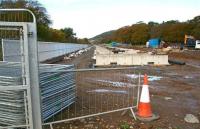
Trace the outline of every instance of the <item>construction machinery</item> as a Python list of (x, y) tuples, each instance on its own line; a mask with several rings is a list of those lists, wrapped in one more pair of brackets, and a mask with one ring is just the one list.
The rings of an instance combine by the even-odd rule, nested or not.
[(196, 40), (193, 36), (189, 35), (185, 35), (184, 41), (184, 45), (187, 47), (191, 48), (195, 48), (196, 44)]

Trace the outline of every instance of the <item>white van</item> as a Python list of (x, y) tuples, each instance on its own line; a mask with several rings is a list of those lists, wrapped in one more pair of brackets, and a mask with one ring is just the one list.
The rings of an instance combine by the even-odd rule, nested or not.
[(200, 40), (196, 40), (195, 50), (196, 49), (200, 49)]

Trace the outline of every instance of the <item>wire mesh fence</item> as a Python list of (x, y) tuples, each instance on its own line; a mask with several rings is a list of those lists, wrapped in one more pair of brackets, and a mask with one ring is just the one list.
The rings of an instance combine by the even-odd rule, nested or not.
[[(75, 72), (76, 82), (76, 98), (74, 103), (46, 121), (44, 121), (44, 125), (45, 129), (52, 128), (50, 129), (66, 127), (70, 129), (70, 123), (79, 123), (75, 120), (80, 120), (89, 117), (94, 117), (105, 114), (120, 111), (134, 109), (134, 112), (137, 107), (139, 101), (140, 93), (142, 86), (144, 74), (148, 74), (148, 78), (149, 88), (154, 91), (155, 91), (160, 89), (159, 82), (166, 78), (167, 78), (163, 70), (164, 67), (146, 66), (135, 66), (137, 67), (115, 68), (108, 68), (86, 69), (76, 69), (71, 72)], [(69, 72), (71, 71), (61, 71), (64, 72)], [(52, 71), (47, 71), (50, 72)]]
[[(0, 21), (2, 24), (0, 26), (0, 38), (2, 43), (2, 39), (13, 40), (19, 40), (19, 42), (21, 42), (23, 37), (23, 30), (22, 26), (17, 25), (16, 23), (20, 22), (20, 23), (24, 22), (22, 23), (34, 22), (35, 20), (32, 13), (28, 10), (18, 9), (1, 9), (0, 12)], [(21, 53), (20, 54), (20, 55), (11, 55), (14, 56), (21, 56)], [(18, 45), (21, 46), (22, 46), (22, 44)], [(2, 58), (2, 54), (1, 52), (1, 56)], [(20, 52), (22, 51), (18, 51)]]
[[(32, 60), (30, 56), (37, 52), (36, 47), (26, 46), (33, 43), (25, 38), (32, 38), (27, 30), (23, 28), (23, 25), (17, 25), (15, 22), (32, 22), (36, 20), (27, 13), (9, 12), (5, 13), (0, 11), (0, 39), (13, 40), (19, 41), (19, 46), (16, 50), (17, 52), (10, 50), (14, 53), (9, 56), (16, 60), (16, 56), (20, 57), (17, 62), (0, 62), (0, 89), (2, 89), (0, 92), (0, 128), (5, 128), (10, 125), (14, 128), (18, 128), (20, 126), (26, 128), (30, 128), (31, 123), (32, 107), (30, 91), (34, 86), (29, 77), (32, 73), (37, 76), (31, 80), (34, 81), (38, 76), (39, 80), (39, 91), (31, 94), (37, 94), (41, 99), (41, 114), (37, 114), (42, 116), (42, 119), (44, 128), (49, 128), (53, 129), (56, 125), (60, 123), (109, 113), (126, 110), (131, 110), (133, 115), (134, 115), (133, 109), (136, 108), (138, 103), (140, 90), (140, 73), (145, 74), (148, 68), (129, 67), (125, 68), (108, 68), (86, 69), (75, 69), (73, 65), (56, 65), (38, 64), (38, 60)], [(81, 52), (80, 51), (64, 56), (67, 59), (78, 56)], [(156, 78), (152, 75), (158, 75), (155, 72), (159, 71), (159, 68), (154, 71), (149, 71), (150, 75), (149, 78)], [(57, 49), (61, 53), (65, 54), (66, 49), (62, 47)], [(34, 69), (29, 68), (31, 61), (38, 67)], [(43, 51), (45, 57), (52, 51), (54, 54), (54, 50)], [(15, 23), (9, 25), (5, 22), (13, 22)], [(31, 48), (31, 54), (29, 54), (27, 50)], [(32, 104), (38, 104), (38, 108), (40, 104), (38, 101)], [(30, 26), (30, 30), (35, 27)], [(37, 69), (40, 72), (37, 74)], [(11, 50), (11, 47), (7, 48)], [(85, 50), (81, 51), (85, 53)], [(24, 37), (29, 36), (31, 37)]]
[[(22, 41), (19, 39), (22, 39), (22, 28), (18, 27), (4, 26), (0, 26), (0, 34), (1, 48), (0, 47), (1, 51), (0, 56), (1, 57), (1, 61), (5, 59), (4, 58), (3, 56), (5, 51), (4, 52), (3, 45), (4, 47), (3, 43), (3, 39), (7, 39), (16, 40)], [(22, 54), (21, 56), (22, 53), (20, 48), (21, 46), (20, 41), (19, 43), (19, 48), (17, 48), (17, 50), (19, 54), (15, 54), (10, 55), (10, 57), (15, 58), (18, 56), (19, 58), (18, 62), (21, 62), (21, 58)], [(16, 51), (13, 51), (14, 54)], [(14, 46), (9, 46), (12, 47)]]
[[(24, 90), (6, 90), (0, 92), (0, 113), (1, 111), (0, 122), (1, 124), (10, 125), (23, 125), (26, 123), (25, 120), (26, 117), (24, 116), (26, 115), (25, 111), (25, 107), (26, 91)], [(14, 86), (16, 86), (23, 85), (22, 80), (22, 76), (15, 76), (19, 73), (21, 73), (21, 70), (19, 69), (12, 70), (11, 68), (16, 65), (14, 64), (10, 64), (10, 65), (6, 63), (1, 63), (0, 66), (0, 83), (1, 87)]]
[[(43, 73), (43, 71), (55, 70), (72, 70), (75, 68), (71, 65), (55, 65), (41, 64), (39, 68), (40, 68), (40, 72), (39, 76), (40, 80), (40, 85), (42, 104), (42, 115), (43, 120), (46, 120), (62, 110), (73, 103), (75, 99), (75, 81), (74, 74), (73, 72), (67, 73), (56, 72), (52, 73)], [(13, 89), (0, 91), (0, 114), (1, 112), (0, 121), (0, 125), (4, 126), (10, 126), (25, 125), (28, 123), (27, 100), (26, 90), (18, 89), (14, 89), (18, 86), (23, 85), (23, 76), (22, 72), (21, 65), (20, 63), (16, 63), (0, 62), (0, 84), (1, 88), (5, 88), (8, 86), (13, 86)], [(60, 108), (59, 104), (63, 106)]]
[[(0, 26), (0, 37), (2, 41), (3, 37), (5, 39), (16, 39), (20, 40), (20, 47), (19, 51), (20, 55), (20, 59), (18, 64), (14, 63), (2, 62), (0, 62), (0, 89), (1, 87), (0, 96), (0, 128), (4, 128), (7, 126), (24, 127), (29, 127), (29, 123), (28, 102), (28, 97), (29, 99), (28, 92), (27, 94), (28, 89), (25, 71), (25, 58), (23, 52), (24, 48), (23, 41), (23, 35), (22, 28), (20, 27), (4, 26)], [(11, 55), (15, 58), (17, 56), (13, 55)], [(0, 56), (2, 56), (1, 52)]]
[[(71, 105), (74, 102), (75, 98), (75, 81), (74, 74), (73, 72), (67, 73), (57, 72), (59, 70), (73, 70), (75, 66), (71, 65), (55, 65), (41, 64), (39, 70), (40, 68), (40, 86), (42, 102), (42, 116), (43, 120), (46, 120), (53, 116), (62, 110), (66, 107)], [(53, 73), (46, 73), (42, 71), (50, 71), (48, 70), (52, 70), (57, 71)]]
[[(73, 72), (75, 75), (76, 84), (75, 91), (75, 100), (73, 104), (65, 108), (58, 113), (51, 117), (51, 118), (44, 122), (45, 127), (51, 125), (51, 129), (55, 125), (63, 122), (75, 120), (83, 118), (95, 116), (118, 111), (127, 110), (133, 109), (137, 107), (138, 93), (138, 88), (140, 78), (139, 77), (139, 73), (133, 68), (117, 69), (119, 68), (113, 69), (114, 68), (106, 69), (78, 69), (71, 71), (61, 71), (64, 72), (69, 72), (67, 73)], [(65, 95), (65, 94), (59, 94), (62, 102)], [(61, 108), (64, 107), (63, 103), (57, 106)], [(131, 76), (137, 76), (137, 78), (132, 78)], [(57, 98), (52, 98), (52, 100), (59, 101), (55, 99)]]
[[(104, 114), (117, 111), (126, 110), (136, 107), (138, 98), (137, 90), (136, 86), (140, 85), (139, 84), (139, 76), (134, 69), (128, 69), (130, 68), (122, 69), (84, 69), (74, 70), (73, 66), (57, 65), (49, 65), (42, 64), (40, 67), (40, 84), (42, 103), (42, 110), (43, 122), (47, 124), (55, 123), (59, 123), (62, 121), (69, 121), (92, 116)], [(23, 95), (23, 91), (18, 91), (6, 92), (6, 97), (4, 92), (1, 92), (2, 97), (7, 104), (7, 108), (8, 112), (5, 112), (1, 114), (10, 113), (7, 117), (12, 116), (14, 118), (9, 119), (8, 126), (9, 123), (13, 125), (25, 122), (25, 113), (26, 115), (25, 104), (26, 100), (23, 100), (27, 97)], [(3, 84), (3, 79), (5, 84), (6, 85), (10, 84), (14, 85), (18, 85), (22, 84), (21, 68), (19, 63), (8, 63), (2, 62), (0, 70), (1, 70), (1, 87)], [(0, 118), (4, 122), (6, 118), (5, 119)], [(10, 105), (12, 101), (13, 103), (14, 105)], [(10, 79), (5, 80), (6, 77)], [(1, 107), (2, 109), (5, 107), (1, 106)], [(136, 76), (138, 77), (131, 77)]]
[[(19, 55), (13, 54), (12, 57), (15, 58), (18, 56), (20, 57), (18, 63), (10, 62), (0, 62), (0, 119), (0, 128), (32, 128), (32, 115), (30, 87), (29, 60), (27, 37), (28, 37), (27, 28), (27, 23), (31, 24), (31, 23), (35, 22), (35, 18), (30, 11), (23, 9), (0, 9), (0, 40), (6, 39), (9, 40), (19, 40)], [(2, 59), (2, 53), (0, 55)], [(0, 50), (3, 52), (5, 50)]]
[[(26, 95), (26, 90), (16, 90), (12, 89), (14, 90), (4, 90), (0, 92), (0, 118), (0, 126), (2, 126), (25, 125), (28, 121), (26, 119), (27, 112), (25, 110)], [(21, 69), (16, 69), (12, 70), (11, 68), (16, 66), (16, 64), (10, 63), (11, 64), (5, 63), (1, 63), (0, 68), (0, 74), (1, 72), (0, 79), (0, 85), (3, 89), (3, 87), (12, 86), (18, 86), (23, 85), (22, 78), (25, 75), (15, 76), (19, 73), (22, 73), (22, 65), (18, 67), (21, 67)], [(0, 29), (0, 39), (18, 39), (18, 40), (22, 39), (21, 31), (21, 27), (3, 26), (1, 24)], [(1, 12), (0, 15), (0, 21), (12, 21), (11, 15), (7, 12)], [(2, 52), (0, 55), (2, 60)], [(19, 61), (20, 63), (21, 61), (21, 57)], [(22, 53), (20, 49), (19, 51), (21, 53)], [(14, 54), (13, 57), (15, 56)]]

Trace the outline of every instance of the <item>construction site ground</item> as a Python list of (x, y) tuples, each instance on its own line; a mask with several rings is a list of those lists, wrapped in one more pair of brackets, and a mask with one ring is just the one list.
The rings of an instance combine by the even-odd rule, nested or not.
[[(143, 68), (141, 71), (142, 74), (146, 73), (149, 75), (154, 75), (162, 77), (161, 80), (153, 81), (149, 82), (150, 88), (151, 105), (154, 112), (160, 115), (160, 119), (150, 122), (142, 122), (138, 120), (134, 120), (130, 115), (130, 111), (125, 114), (121, 112), (117, 112), (83, 119), (84, 120), (77, 120), (54, 125), (54, 129), (114, 129), (118, 129), (122, 128), (127, 129), (173, 129), (200, 129), (200, 124), (196, 124), (188, 123), (184, 121), (184, 117), (188, 114), (192, 114), (200, 120), (200, 67), (199, 69), (200, 61), (200, 51), (187, 50), (182, 52), (173, 52), (169, 53), (169, 59), (181, 60), (186, 62), (186, 65), (180, 65), (158, 66), (137, 66), (138, 69)], [(92, 58), (94, 51), (92, 48), (91, 50), (73, 59), (69, 60), (63, 60), (56, 63), (65, 64), (75, 64), (77, 68), (91, 68), (94, 61)]]

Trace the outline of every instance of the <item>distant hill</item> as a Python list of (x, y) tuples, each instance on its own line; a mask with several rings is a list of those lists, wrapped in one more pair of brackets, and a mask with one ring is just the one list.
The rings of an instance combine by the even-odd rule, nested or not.
[(142, 22), (138, 22), (134, 24), (127, 26), (122, 27), (116, 30), (113, 30), (105, 32), (92, 38), (91, 39), (93, 43), (106, 43), (112, 41), (123, 43), (128, 43), (134, 45), (141, 45), (146, 43), (149, 39), (154, 38), (159, 38), (164, 41), (170, 43), (183, 43), (184, 41), (184, 36), (187, 35), (191, 35), (197, 39), (200, 39), (200, 15), (199, 15), (190, 20), (184, 21), (186, 22), (181, 22), (177, 20), (172, 20), (159, 23), (151, 21), (147, 23)]
[(114, 32), (116, 31), (114, 30), (110, 30), (112, 31), (108, 31), (100, 34), (88, 40), (92, 41), (90, 42), (99, 43), (104, 43), (108, 41), (105, 41), (111, 39), (111, 37), (112, 37)]

